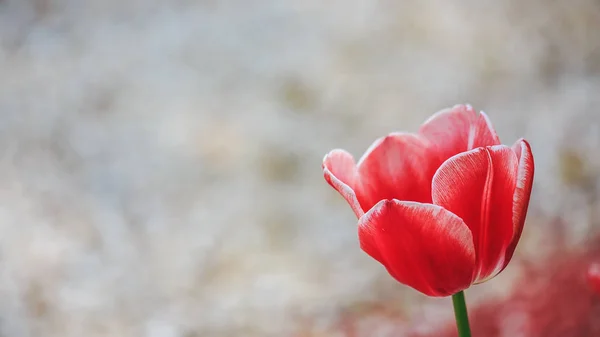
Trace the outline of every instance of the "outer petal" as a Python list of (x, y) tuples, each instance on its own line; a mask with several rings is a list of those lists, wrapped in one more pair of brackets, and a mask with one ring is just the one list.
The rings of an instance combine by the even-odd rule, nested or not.
[(428, 147), (428, 143), (418, 135), (401, 133), (393, 133), (376, 141), (366, 152), (358, 163), (358, 172), (360, 184), (356, 186), (356, 193), (363, 210), (368, 210), (381, 200), (388, 199), (393, 199), (431, 203), (431, 180), (439, 164)]
[(337, 149), (333, 150), (324, 157), (322, 167), (324, 172), (324, 176), (327, 182), (343, 196), (350, 205), (358, 218), (362, 216), (364, 212), (359, 203), (355, 193), (354, 188), (358, 180), (356, 167), (353, 156), (344, 150)]
[(471, 285), (475, 259), (472, 233), (459, 217), (436, 205), (394, 200), (382, 200), (359, 220), (359, 237), (363, 250), (383, 264), (395, 279), (429, 296), (448, 296), (467, 288)]
[(517, 157), (513, 151), (508, 147), (502, 145), (484, 148), (479, 148), (455, 156), (446, 161), (438, 170), (433, 179), (432, 186), (433, 202), (462, 218), (473, 234), (475, 249), (477, 253), (476, 269), (474, 279), (476, 283), (482, 282), (498, 274), (505, 265), (505, 255), (514, 235), (513, 214), (513, 197), (516, 185)]
[(426, 138), (436, 147), (442, 162), (454, 155), (480, 147), (496, 145), (501, 144), (499, 139), (490, 121), (485, 113), (476, 111), (469, 105), (457, 105), (452, 108), (443, 110), (435, 114), (421, 126), (419, 133)]
[(506, 253), (506, 265), (510, 260), (521, 236), (528, 208), (533, 183), (534, 171), (534, 161), (530, 145), (526, 140), (520, 139), (514, 144), (512, 148), (515, 152), (519, 161), (518, 166), (516, 187), (513, 199), (513, 215), (514, 235), (511, 243)]

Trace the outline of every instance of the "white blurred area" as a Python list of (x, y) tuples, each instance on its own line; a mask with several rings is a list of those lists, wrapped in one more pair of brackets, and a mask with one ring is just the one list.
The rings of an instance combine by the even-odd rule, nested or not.
[[(416, 0), (394, 1), (351, 0), (123, 1), (109, 0), (0, 0), (0, 336), (20, 337), (143, 336), (153, 337), (256, 336), (342, 336), (333, 325), (342, 312), (379, 303), (396, 306), (400, 316), (452, 314), (447, 300), (430, 300), (394, 282), (384, 269), (358, 249), (354, 215), (340, 196), (324, 182), (320, 166), (323, 155), (334, 147), (346, 148), (357, 157), (378, 137), (392, 131), (413, 131), (434, 111), (459, 103), (469, 103), (487, 112), (505, 144), (524, 136), (532, 143), (537, 167), (533, 199), (524, 239), (516, 255), (535, 256), (543, 246), (549, 218), (560, 216), (569, 220), (568, 239), (576, 245), (593, 231), (597, 178), (600, 171), (600, 2), (592, 0)], [(498, 292), (510, 287), (510, 266), (505, 275), (479, 287)]]

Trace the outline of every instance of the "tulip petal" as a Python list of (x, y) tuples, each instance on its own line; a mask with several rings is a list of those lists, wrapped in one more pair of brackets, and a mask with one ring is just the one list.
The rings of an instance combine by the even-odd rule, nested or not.
[(491, 147), (479, 148), (454, 156), (443, 163), (434, 176), (432, 184), (432, 195), (434, 204), (438, 205), (459, 216), (472, 231), (477, 258), (474, 279), (476, 283), (482, 282), (498, 274), (505, 265), (505, 256), (507, 248), (510, 244), (514, 234), (513, 215), (513, 196), (515, 191), (518, 160), (513, 150), (506, 146), (500, 145)]
[(516, 187), (513, 199), (513, 217), (514, 233), (512, 241), (507, 250), (506, 257), (506, 265), (510, 260), (521, 236), (527, 212), (533, 183), (534, 169), (534, 161), (530, 145), (526, 140), (520, 139), (512, 147), (516, 154), (518, 159), (518, 163)]
[(368, 210), (381, 200), (388, 199), (393, 199), (431, 203), (431, 180), (439, 163), (431, 154), (426, 143), (419, 135), (403, 133), (393, 133), (375, 141), (359, 161), (357, 167), (360, 183), (356, 187), (356, 193), (363, 210)]
[(430, 296), (448, 296), (467, 288), (471, 284), (475, 260), (475, 253), (472, 234), (467, 226), (459, 217), (436, 205), (394, 200), (382, 200), (364, 215), (359, 221), (359, 239), (363, 250), (382, 263), (393, 277), (400, 282)]
[(419, 133), (429, 140), (437, 150), (442, 162), (455, 155), (464, 152), (480, 147), (496, 145), (501, 144), (499, 139), (492, 125), (487, 116), (484, 112), (477, 112), (469, 105), (456, 105), (453, 108), (442, 110), (435, 114), (421, 126)]
[(324, 176), (327, 182), (343, 196), (350, 205), (352, 209), (358, 218), (363, 217), (364, 212), (359, 203), (355, 193), (354, 188), (357, 182), (357, 170), (353, 156), (344, 150), (337, 149), (333, 150), (324, 157), (322, 167), (324, 172)]

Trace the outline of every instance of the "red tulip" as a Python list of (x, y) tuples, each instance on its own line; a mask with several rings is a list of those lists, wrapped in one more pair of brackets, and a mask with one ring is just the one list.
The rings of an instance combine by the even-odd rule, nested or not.
[(326, 155), (323, 161), (324, 178), (347, 200), (358, 218), (359, 245), (370, 256), (380, 262), (395, 279), (429, 296), (449, 296), (476, 284), (490, 279), (502, 271), (510, 261), (522, 231), (531, 193), (534, 170), (534, 164), (530, 146), (523, 138), (510, 147), (502, 145), (487, 116), (467, 105), (458, 105), (437, 113), (424, 123), (417, 134), (393, 133), (374, 142), (358, 162), (347, 151), (336, 149)]

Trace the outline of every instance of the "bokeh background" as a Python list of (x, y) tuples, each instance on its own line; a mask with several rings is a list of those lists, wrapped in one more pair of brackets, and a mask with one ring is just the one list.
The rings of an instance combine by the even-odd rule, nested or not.
[[(498, 278), (469, 290), (467, 297), (473, 307), (492, 298), (504, 298), (522, 283), (523, 261), (535, 264), (556, 251), (558, 236), (563, 250), (585, 247), (599, 219), (597, 195), (600, 157), (600, 2), (596, 0), (351, 0), (170, 0), (0, 0), (0, 336), (124, 336), (174, 337), (235, 336), (402, 336), (406, 333), (434, 331), (452, 318), (450, 299), (429, 299), (393, 281), (382, 267), (358, 249), (354, 215), (340, 196), (323, 181), (321, 157), (332, 148), (343, 147), (359, 157), (373, 140), (391, 131), (414, 131), (433, 112), (460, 102), (487, 112), (505, 144), (524, 136), (532, 143), (537, 169), (527, 228), (512, 265)], [(513, 329), (519, 317), (502, 325)]]

